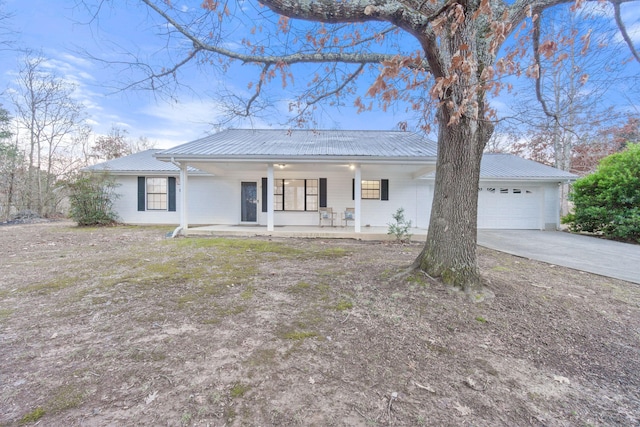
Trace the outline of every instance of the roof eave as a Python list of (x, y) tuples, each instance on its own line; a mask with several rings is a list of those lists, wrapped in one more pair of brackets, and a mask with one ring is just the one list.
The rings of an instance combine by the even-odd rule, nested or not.
[[(176, 176), (180, 175), (180, 170), (125, 170), (103, 169), (88, 169), (83, 171), (85, 172), (94, 173), (105, 172), (111, 175), (124, 176), (138, 176), (143, 175), (147, 176), (152, 175), (156, 175)], [(212, 175), (206, 172), (190, 170), (188, 175)]]
[(401, 157), (373, 156), (301, 156), (279, 155), (257, 156), (217, 156), (215, 157), (203, 155), (196, 156), (192, 155), (187, 155), (155, 154), (157, 160), (169, 162), (188, 162), (229, 163), (338, 163), (348, 163), (413, 164), (436, 164), (436, 156), (415, 157), (417, 156)]
[[(576, 181), (580, 177), (513, 177), (480, 176), (480, 181), (501, 182), (540, 182), (563, 183), (568, 183)], [(435, 180), (435, 175), (426, 176), (420, 177), (420, 179)]]
[(479, 180), (490, 181), (509, 181), (536, 182), (556, 182), (560, 183), (571, 182), (575, 181), (579, 177), (556, 177), (552, 176), (544, 177), (507, 177), (499, 176), (501, 177), (491, 176), (481, 176)]

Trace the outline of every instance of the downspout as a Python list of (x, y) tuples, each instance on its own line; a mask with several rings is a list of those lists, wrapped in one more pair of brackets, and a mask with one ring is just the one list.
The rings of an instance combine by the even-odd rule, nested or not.
[[(181, 205), (180, 216), (180, 224), (172, 233), (171, 238), (176, 238), (181, 234), (183, 229), (182, 220), (182, 211), (183, 207)], [(182, 171), (182, 167), (179, 163), (174, 160), (174, 156), (173, 158), (172, 156), (170, 162), (177, 167)], [(181, 182), (181, 187), (183, 186), (183, 182)], [(181, 193), (183, 190), (183, 188), (181, 188)]]

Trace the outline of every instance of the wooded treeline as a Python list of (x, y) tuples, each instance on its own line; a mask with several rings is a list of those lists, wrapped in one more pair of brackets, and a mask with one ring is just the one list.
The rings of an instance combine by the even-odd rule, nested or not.
[(4, 92), (3, 102), (0, 106), (0, 220), (10, 219), (14, 214), (33, 215), (48, 217), (67, 213), (68, 184), (73, 181), (83, 167), (102, 161), (108, 160), (148, 148), (152, 145), (146, 138), (129, 139), (126, 130), (113, 126), (108, 135), (96, 135), (89, 124), (86, 108), (76, 95), (77, 85), (52, 71), (43, 56), (29, 52), (25, 55), (13, 85)]

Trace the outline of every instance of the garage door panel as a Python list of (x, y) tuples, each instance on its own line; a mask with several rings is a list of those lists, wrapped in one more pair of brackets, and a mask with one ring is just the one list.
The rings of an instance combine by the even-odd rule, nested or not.
[(496, 187), (484, 186), (479, 190), (478, 205), (478, 228), (505, 229), (540, 229), (541, 200), (539, 189), (510, 186)]

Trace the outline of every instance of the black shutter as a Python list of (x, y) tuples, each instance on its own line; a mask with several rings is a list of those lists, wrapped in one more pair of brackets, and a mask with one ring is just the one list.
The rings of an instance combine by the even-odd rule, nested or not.
[(169, 177), (168, 180), (168, 211), (175, 212), (176, 210), (176, 178), (174, 177)]
[(389, 180), (387, 179), (381, 179), (381, 200), (389, 201)]
[(146, 181), (145, 177), (138, 177), (138, 211), (145, 211), (145, 198), (146, 190), (145, 192)]
[(262, 212), (267, 212), (268, 210), (268, 202), (267, 198), (268, 198), (267, 192), (268, 190), (268, 178), (264, 177), (262, 179)]
[(327, 207), (327, 178), (320, 178), (319, 181), (319, 207)]
[(355, 200), (355, 179), (352, 179), (352, 200)]

